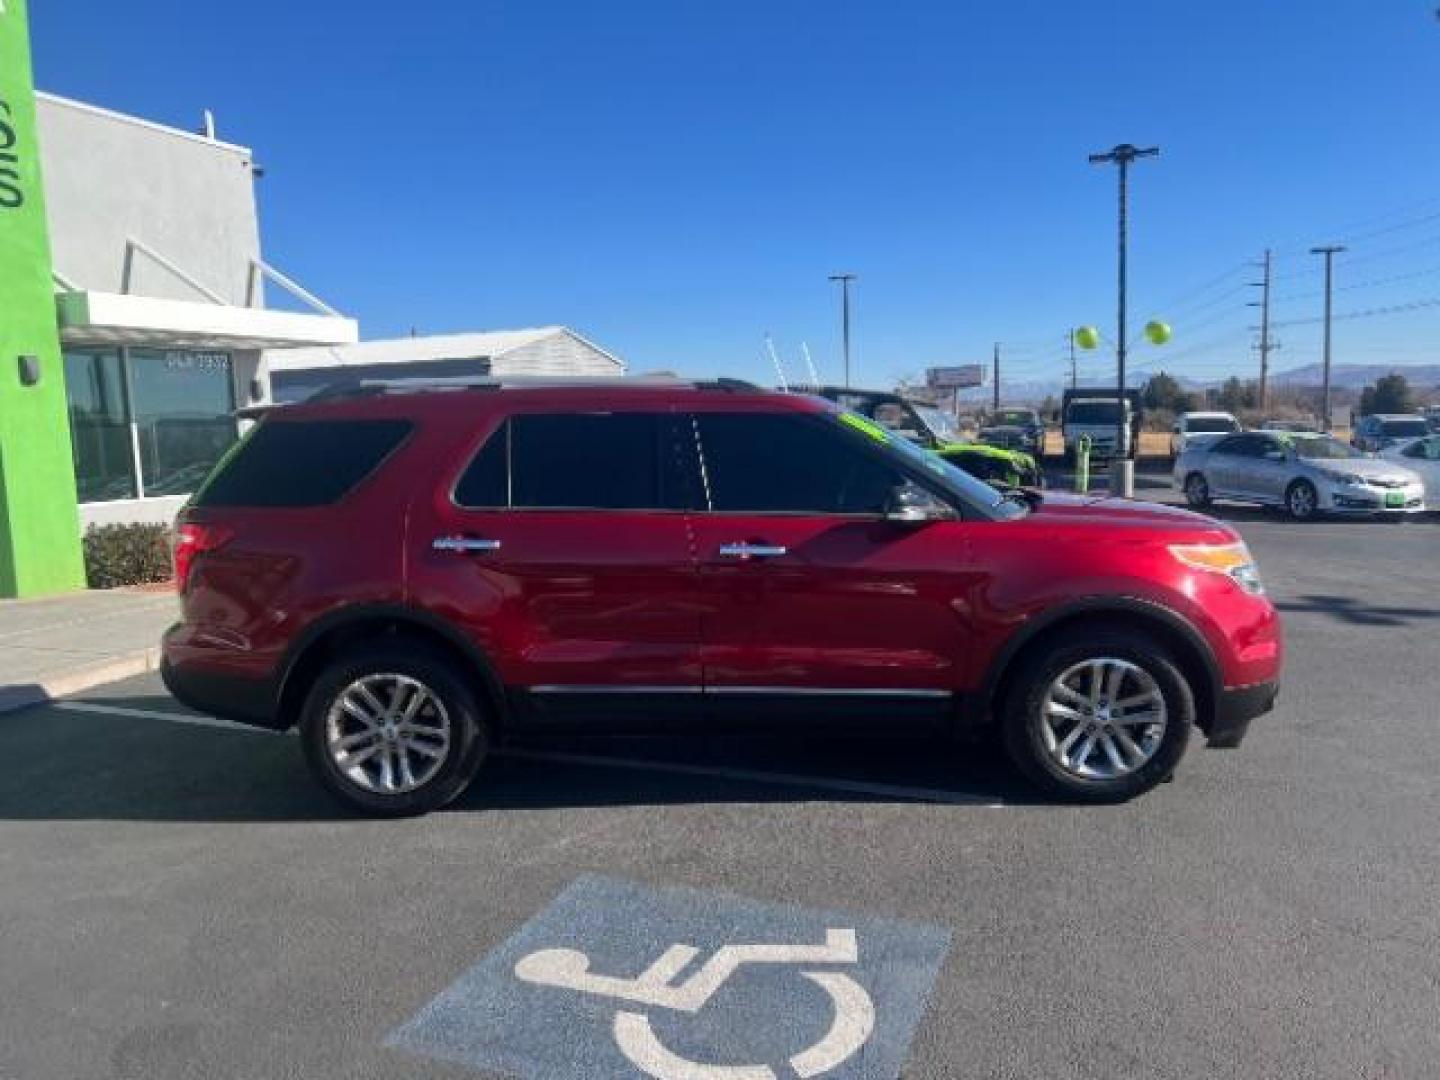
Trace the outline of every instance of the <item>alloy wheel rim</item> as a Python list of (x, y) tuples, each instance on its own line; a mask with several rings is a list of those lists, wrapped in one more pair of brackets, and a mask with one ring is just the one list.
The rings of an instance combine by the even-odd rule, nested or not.
[(1151, 761), (1159, 749), (1169, 722), (1164, 696), (1154, 677), (1140, 665), (1123, 659), (1104, 657), (1089, 659), (1068, 668), (1053, 680), (1042, 702), (1040, 727), (1044, 746), (1052, 761), (1068, 774), (1086, 780), (1116, 780), (1130, 775)]
[(363, 676), (345, 687), (334, 699), (326, 718), (326, 748), (336, 769), (353, 784), (370, 793), (387, 796), (411, 793), (431, 781), (442, 767), (451, 747), (451, 726), (448, 712), (438, 696), (422, 682), (404, 674), (385, 672)]
[(1191, 478), (1189, 482), (1189, 489), (1187, 493), (1191, 502), (1198, 504), (1204, 502), (1208, 493), (1208, 487), (1207, 483), (1203, 477), (1197, 475)]
[(1294, 488), (1291, 494), (1291, 510), (1297, 516), (1307, 516), (1314, 508), (1315, 498), (1313, 493), (1307, 486), (1301, 485)]

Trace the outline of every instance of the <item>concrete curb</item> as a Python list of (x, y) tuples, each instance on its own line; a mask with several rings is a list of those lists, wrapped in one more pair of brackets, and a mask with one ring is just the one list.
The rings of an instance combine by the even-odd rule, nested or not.
[(39, 682), (0, 687), (0, 715), (41, 704), (103, 684), (159, 670), (161, 652), (160, 647), (152, 647), (122, 656), (101, 661), (46, 678)]

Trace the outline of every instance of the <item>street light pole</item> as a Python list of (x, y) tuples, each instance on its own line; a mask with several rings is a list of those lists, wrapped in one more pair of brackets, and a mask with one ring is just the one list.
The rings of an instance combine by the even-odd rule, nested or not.
[(1117, 423), (1116, 455), (1112, 467), (1112, 494), (1133, 497), (1133, 463), (1129, 441), (1125, 437), (1126, 402), (1127, 312), (1128, 204), (1128, 172), (1130, 164), (1139, 158), (1159, 156), (1159, 147), (1138, 148), (1130, 144), (1119, 144), (1107, 152), (1091, 154), (1088, 159), (1092, 164), (1117, 164), (1119, 169), (1118, 244), (1118, 302), (1117, 355), (1119, 409)]
[(842, 303), (842, 339), (844, 378), (844, 387), (849, 388), (851, 384), (850, 312), (850, 283), (858, 278), (855, 273), (830, 274), (829, 281), (841, 283)]
[(1312, 248), (1311, 254), (1323, 255), (1325, 261), (1324, 280), (1323, 354), (1322, 427), (1327, 433), (1331, 431), (1331, 339), (1332, 317), (1332, 280), (1333, 256), (1337, 253), (1343, 252), (1347, 249), (1339, 244)]

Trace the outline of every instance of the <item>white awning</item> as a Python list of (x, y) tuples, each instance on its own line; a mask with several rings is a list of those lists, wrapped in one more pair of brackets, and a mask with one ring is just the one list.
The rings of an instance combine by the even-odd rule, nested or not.
[(351, 344), (358, 340), (358, 323), (351, 318), (89, 291), (65, 291), (56, 294), (61, 339), (65, 344), (218, 349), (264, 349)]

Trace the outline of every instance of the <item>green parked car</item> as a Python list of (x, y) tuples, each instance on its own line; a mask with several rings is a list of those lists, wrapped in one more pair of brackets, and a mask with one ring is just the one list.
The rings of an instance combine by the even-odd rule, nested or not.
[(825, 386), (812, 391), (931, 450), (972, 475), (998, 487), (1043, 487), (1043, 474), (1032, 454), (963, 439), (952, 418), (936, 407), (912, 402), (892, 392)]

